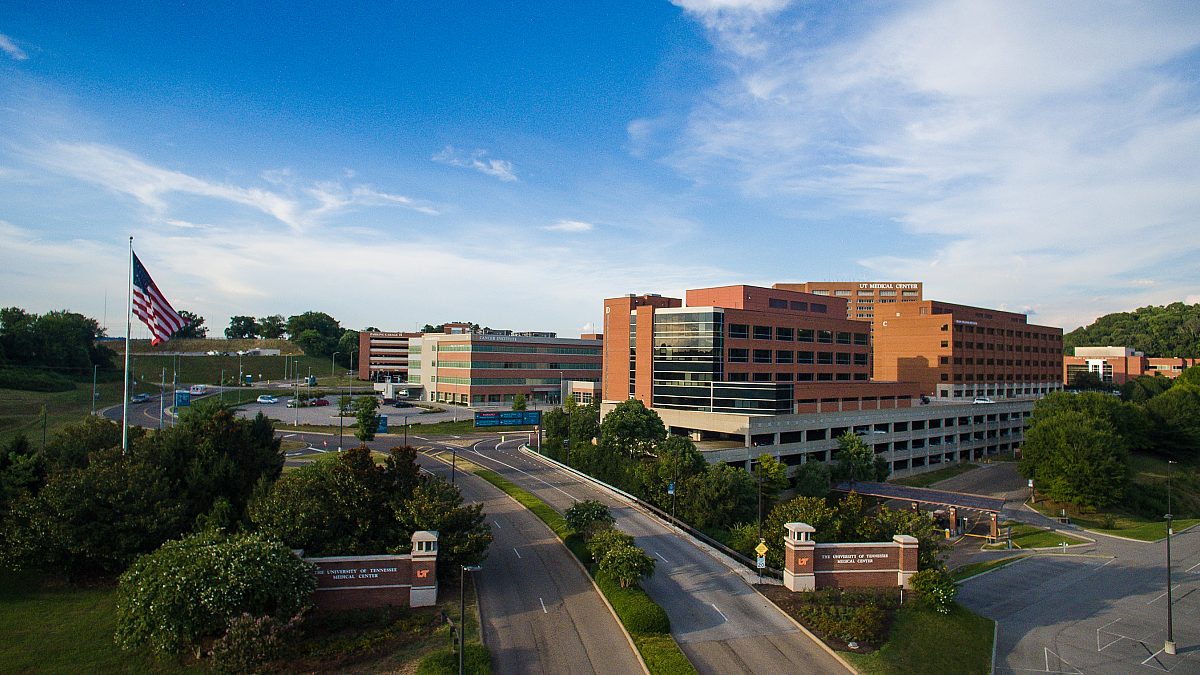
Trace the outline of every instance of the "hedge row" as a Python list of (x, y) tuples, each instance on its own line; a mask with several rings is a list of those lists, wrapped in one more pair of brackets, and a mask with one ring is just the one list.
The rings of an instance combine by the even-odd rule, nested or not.
[(70, 378), (49, 371), (12, 368), (0, 368), (0, 388), (28, 391), (45, 392), (59, 392), (75, 390), (76, 385)]

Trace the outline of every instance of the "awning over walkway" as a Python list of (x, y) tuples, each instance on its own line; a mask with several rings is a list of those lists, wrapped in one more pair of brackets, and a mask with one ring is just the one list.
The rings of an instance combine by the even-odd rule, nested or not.
[(948, 506), (984, 512), (997, 513), (1003, 508), (1005, 501), (999, 498), (980, 495), (906, 486), (886, 483), (866, 482), (842, 482), (834, 485), (831, 489), (842, 492), (855, 492), (861, 495), (873, 496), (889, 499), (896, 499), (942, 506)]

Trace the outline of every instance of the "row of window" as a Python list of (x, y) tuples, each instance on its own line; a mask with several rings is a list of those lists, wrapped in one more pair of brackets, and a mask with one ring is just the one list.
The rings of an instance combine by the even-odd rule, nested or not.
[(508, 369), (531, 370), (601, 370), (601, 364), (597, 362), (585, 363), (551, 362), (510, 362), (488, 361), (451, 361), (441, 360), (433, 362), (433, 367), (475, 369)]
[[(972, 381), (988, 382), (1021, 381), (1032, 381), (1044, 379), (1045, 373), (1039, 374), (1030, 373), (1008, 374), (999, 374), (955, 373), (953, 376), (953, 382)], [(940, 373), (940, 379), (943, 383), (951, 380), (950, 376), (946, 373)]]
[[(524, 346), (509, 346), (468, 343), (458, 343), (441, 345), (433, 342), (433, 350), (439, 352), (481, 352), (527, 354), (585, 355), (601, 356), (601, 347), (546, 347)], [(419, 353), (419, 348), (411, 348), (409, 353)]]
[(749, 324), (734, 324), (730, 323), (728, 327), (728, 338), (733, 339), (744, 339), (790, 341), (813, 343), (839, 344), (867, 346), (869, 342), (869, 333), (853, 333), (846, 331), (834, 331), (819, 329), (794, 329), (790, 327), (777, 327), (754, 325), (752, 332)]
[(778, 350), (729, 348), (727, 355), (727, 362), (732, 363), (789, 364), (796, 363), (801, 364), (844, 365), (867, 366), (869, 356), (865, 353), (835, 352), (825, 352)]
[[(1002, 359), (966, 357), (953, 357), (953, 365), (982, 365), (1038, 367), (1057, 368), (1060, 364), (1053, 361), (1024, 359)], [(939, 359), (939, 365), (948, 365), (950, 361), (950, 357), (942, 356)]]
[(802, 301), (790, 301), (778, 298), (768, 298), (768, 304), (771, 309), (788, 309), (796, 311), (806, 311), (816, 313), (827, 313), (828, 309), (827, 305), (823, 303), (819, 303)]
[(727, 381), (734, 382), (768, 382), (772, 381), (783, 382), (789, 382), (793, 381), (802, 382), (865, 381), (870, 378), (866, 372), (851, 373), (842, 372), (834, 373), (817, 373), (805, 372), (791, 373), (787, 372), (747, 373), (732, 372), (727, 374)]
[(998, 329), (991, 327), (978, 326), (966, 324), (955, 324), (955, 331), (958, 332), (1003, 336), (1045, 341), (1054, 341), (1061, 342), (1061, 335), (1054, 333), (1047, 333), (1009, 329)]
[[(561, 385), (561, 380), (556, 378), (475, 378), (446, 376), (434, 376), (430, 378), (430, 383), (436, 383), (475, 386), (502, 385), (516, 386), (523, 385)], [(573, 380), (598, 382), (600, 378), (573, 377)]]

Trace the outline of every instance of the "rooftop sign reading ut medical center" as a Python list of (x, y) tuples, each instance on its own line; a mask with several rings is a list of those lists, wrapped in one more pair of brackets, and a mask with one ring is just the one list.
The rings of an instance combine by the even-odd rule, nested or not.
[(865, 289), (915, 289), (919, 288), (919, 284), (915, 283), (860, 283), (858, 288)]

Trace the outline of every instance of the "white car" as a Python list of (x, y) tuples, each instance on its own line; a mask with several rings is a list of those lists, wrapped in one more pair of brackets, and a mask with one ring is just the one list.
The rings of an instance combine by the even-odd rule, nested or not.
[(973, 402), (975, 404), (991, 404), (996, 402), (990, 398), (986, 397), (976, 397)]
[(278, 400), (276, 396), (265, 394), (257, 396), (256, 402), (262, 404), (275, 404)]

